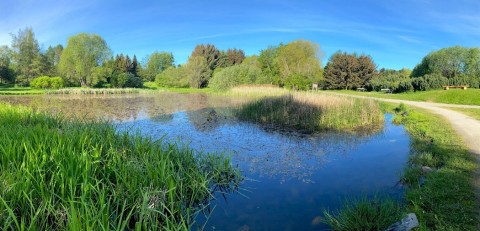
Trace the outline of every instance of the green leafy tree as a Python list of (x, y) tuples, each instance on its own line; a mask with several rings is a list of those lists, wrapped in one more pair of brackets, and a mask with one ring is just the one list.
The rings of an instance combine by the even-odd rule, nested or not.
[(469, 48), (458, 46), (450, 47), (431, 52), (426, 56), (422, 60), (413, 70), (411, 76), (414, 77), (420, 77), (429, 74), (437, 73), (449, 79), (462, 75), (473, 76), (480, 78), (480, 48)]
[(45, 60), (47, 68), (47, 71), (51, 76), (59, 74), (58, 73), (58, 69), (57, 69), (61, 54), (62, 54), (63, 50), (63, 46), (61, 45), (54, 46), (56, 47), (49, 46), (45, 53), (46, 60)]
[(363, 55), (359, 56), (356, 53), (352, 54), (348, 54), (345, 52), (338, 51), (331, 56), (325, 68), (324, 73), (324, 87), (328, 89), (354, 89), (359, 87), (363, 87), (371, 80), (373, 76), (377, 73), (376, 66), (370, 56)]
[(30, 80), (39, 74), (36, 70), (37, 70), (34, 63), (40, 54), (39, 46), (33, 31), (30, 27), (23, 30), (19, 30), (18, 34), (11, 34), (12, 38), (13, 58), (14, 58), (15, 68), (18, 74), (17, 79), (18, 82), (24, 84), (28, 84)]
[(186, 66), (186, 70), (190, 86), (193, 88), (199, 88), (206, 87), (208, 84), (208, 80), (210, 79), (212, 72), (205, 57), (201, 56), (191, 56)]
[(270, 84), (275, 84), (280, 85), (280, 80), (278, 62), (277, 64), (278, 50), (285, 45), (281, 44), (278, 46), (270, 46), (266, 49), (260, 51), (260, 54), (257, 60), (257, 62), (262, 71), (264, 78), (265, 76), (265, 82), (269, 83)]
[(390, 89), (396, 93), (405, 92), (413, 90), (412, 79), (411, 81), (410, 75), (411, 71), (407, 69), (403, 69), (398, 71), (397, 70), (381, 69), (379, 73), (372, 78), (365, 86), (370, 90), (379, 91), (382, 89)]
[(93, 77), (93, 68), (98, 66), (101, 64), (111, 56), (111, 52), (106, 43), (99, 35), (83, 33), (70, 37), (59, 61), (59, 71), (71, 85), (92, 86), (96, 84)]
[(0, 46), (0, 80), (2, 83), (6, 83), (13, 82), (15, 79), (15, 74), (13, 69), (12, 68), (11, 64), (12, 56), (12, 51), (7, 47), (9, 46)]
[(309, 84), (320, 81), (322, 78), (322, 74), (321, 61), (322, 53), (320, 52), (319, 45), (309, 41), (301, 40), (297, 40), (279, 48), (276, 59), (279, 70), (280, 81), (280, 85), (284, 85), (288, 87), (304, 89), (307, 88)]
[(174, 66), (174, 58), (172, 53), (162, 52), (155, 52), (150, 55), (145, 63), (146, 63), (144, 73), (144, 79), (147, 81), (154, 81), (156, 76), (166, 69), (170, 67)]

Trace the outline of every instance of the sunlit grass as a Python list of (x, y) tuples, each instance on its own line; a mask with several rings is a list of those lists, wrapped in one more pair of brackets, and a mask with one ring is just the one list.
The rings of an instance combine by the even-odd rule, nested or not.
[[(479, 206), (473, 188), (473, 175), (478, 166), (474, 157), (470, 154), (460, 138), (444, 119), (420, 109), (407, 108), (396, 116), (395, 121), (404, 124), (411, 137), (412, 148), (413, 152), (410, 156), (409, 165), (404, 172), (402, 180), (406, 186), (406, 199), (408, 212), (413, 212), (418, 216), (420, 223), (420, 230), (477, 230), (479, 222), (477, 215)], [(433, 171), (426, 172), (422, 170), (423, 165), (430, 167)]]
[(227, 191), (236, 187), (241, 179), (238, 169), (232, 167), (227, 156), (212, 154), (200, 154), (186, 148), (181, 148), (174, 144), (167, 144), (146, 138), (135, 132), (117, 132), (111, 124), (103, 122), (80, 122), (76, 120), (68, 120), (35, 112), (26, 108), (0, 104), (0, 206), (0, 230), (189, 230), (194, 223), (194, 215), (207, 206), (215, 191)]
[(350, 200), (345, 201), (340, 211), (332, 212), (325, 210), (323, 211), (324, 217), (323, 222), (330, 226), (331, 229), (336, 230), (386, 230), (391, 225), (401, 219), (403, 214), (403, 208), (396, 202), (387, 198), (377, 198), (370, 199), (364, 196), (363, 198)]
[[(246, 104), (238, 110), (237, 115), (241, 119), (255, 122), (273, 127), (297, 129), (311, 131), (309, 132), (324, 130), (339, 130), (343, 131), (368, 130), (382, 126), (384, 121), (384, 116), (378, 104), (371, 100), (354, 99), (349, 97), (322, 95), (305, 92), (292, 92), (285, 94), (283, 90), (273, 88), (270, 93), (268, 88), (248, 90), (247, 92), (265, 92), (268, 97), (264, 97)], [(281, 96), (270, 96), (279, 94)]]
[(466, 90), (457, 89), (445, 90), (435, 90), (423, 91), (411, 92), (395, 94), (388, 94), (380, 92), (364, 92), (341, 90), (343, 91), (325, 91), (328, 92), (335, 92), (347, 94), (367, 96), (374, 97), (382, 98), (399, 99), (405, 100), (420, 101), (440, 103), (454, 104), (475, 105), (480, 105), (480, 89), (472, 89), (470, 88)]

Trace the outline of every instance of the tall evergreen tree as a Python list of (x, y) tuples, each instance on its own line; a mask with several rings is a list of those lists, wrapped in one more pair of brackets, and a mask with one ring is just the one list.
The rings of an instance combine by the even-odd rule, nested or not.
[(134, 76), (138, 76), (138, 63), (136, 55), (134, 55), (132, 60), (132, 64), (131, 64), (129, 72), (133, 74)]
[(38, 42), (35, 37), (33, 30), (31, 28), (27, 28), (23, 30), (19, 30), (18, 35), (11, 34), (12, 38), (12, 42), (13, 54), (14, 62), (16, 66), (16, 70), (18, 74), (18, 81), (23, 84), (28, 84), (30, 80), (34, 78), (36, 74), (34, 66), (34, 61), (39, 58), (40, 52)]

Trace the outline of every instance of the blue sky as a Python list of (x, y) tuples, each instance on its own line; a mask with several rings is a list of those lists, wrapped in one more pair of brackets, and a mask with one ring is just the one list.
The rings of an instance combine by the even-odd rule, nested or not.
[(148, 1), (91, 0), (75, 1), (53, 0), (1, 0), (0, 5), (0, 45), (11, 45), (11, 33), (17, 33), (19, 29), (30, 27), (34, 30), (36, 37), (43, 49), (58, 44), (66, 45), (68, 37), (83, 32), (98, 34), (104, 38), (114, 53), (136, 54), (140, 61), (153, 51), (163, 51), (172, 52), (178, 64), (185, 63), (196, 44), (209, 43), (216, 45), (219, 49), (238, 48), (243, 49), (247, 55), (258, 54), (261, 49), (299, 39), (311, 40), (319, 45), (324, 54), (323, 66), (334, 52), (338, 50), (368, 54), (372, 56), (379, 68), (413, 68), (430, 51), (456, 45), (471, 47), (480, 45), (480, 0), (396, 0), (264, 0), (260, 1), (248, 0), (237, 1), (225, 0), (181, 1), (152, 0)]

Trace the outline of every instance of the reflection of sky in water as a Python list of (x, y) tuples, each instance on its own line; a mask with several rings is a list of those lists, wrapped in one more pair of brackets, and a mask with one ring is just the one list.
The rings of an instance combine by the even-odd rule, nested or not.
[[(232, 154), (234, 164), (239, 166), (247, 179), (244, 183), (240, 194), (229, 195), (225, 202), (220, 195), (215, 204), (216, 208), (210, 216), (206, 230), (316, 230), (326, 228), (320, 224), (311, 224), (315, 217), (321, 216), (323, 208), (336, 209), (345, 197), (351, 197), (366, 194), (370, 195), (376, 193), (387, 194), (399, 198), (402, 192), (397, 184), (401, 173), (406, 163), (409, 150), (409, 139), (403, 127), (390, 124), (391, 116), (387, 115), (387, 121), (383, 130), (370, 136), (356, 136), (351, 134), (325, 133), (311, 135), (270, 131), (265, 130), (258, 126), (229, 119), (213, 109), (203, 109), (195, 112), (180, 112), (170, 115), (124, 123), (120, 127), (137, 128), (155, 138), (163, 137), (167, 141), (174, 141), (180, 144), (186, 144), (198, 150), (209, 151), (223, 151)], [(204, 222), (201, 217), (198, 222)]]
[[(164, 137), (165, 141), (175, 141), (182, 144), (188, 144), (196, 150), (226, 152), (232, 155), (234, 164), (238, 165), (248, 179), (242, 185), (241, 194), (228, 195), (226, 201), (219, 194), (215, 204), (215, 208), (205, 229), (212, 230), (320, 230), (326, 227), (315, 223), (323, 209), (337, 209), (345, 197), (352, 197), (364, 194), (371, 195), (375, 193), (387, 194), (397, 198), (401, 197), (403, 191), (397, 184), (408, 157), (409, 149), (409, 139), (403, 127), (391, 124), (389, 115), (382, 131), (369, 136), (360, 136), (330, 133), (310, 135), (265, 130), (258, 126), (231, 119), (231, 112), (226, 108), (246, 102), (244, 99), (233, 97), (211, 96), (199, 94), (183, 94), (165, 93), (161, 94), (114, 96), (0, 96), (1, 101), (33, 107), (38, 110), (90, 118), (108, 118), (118, 122), (120, 129), (138, 129), (144, 134), (158, 139)], [(198, 223), (204, 222), (204, 218), (198, 217)]]

